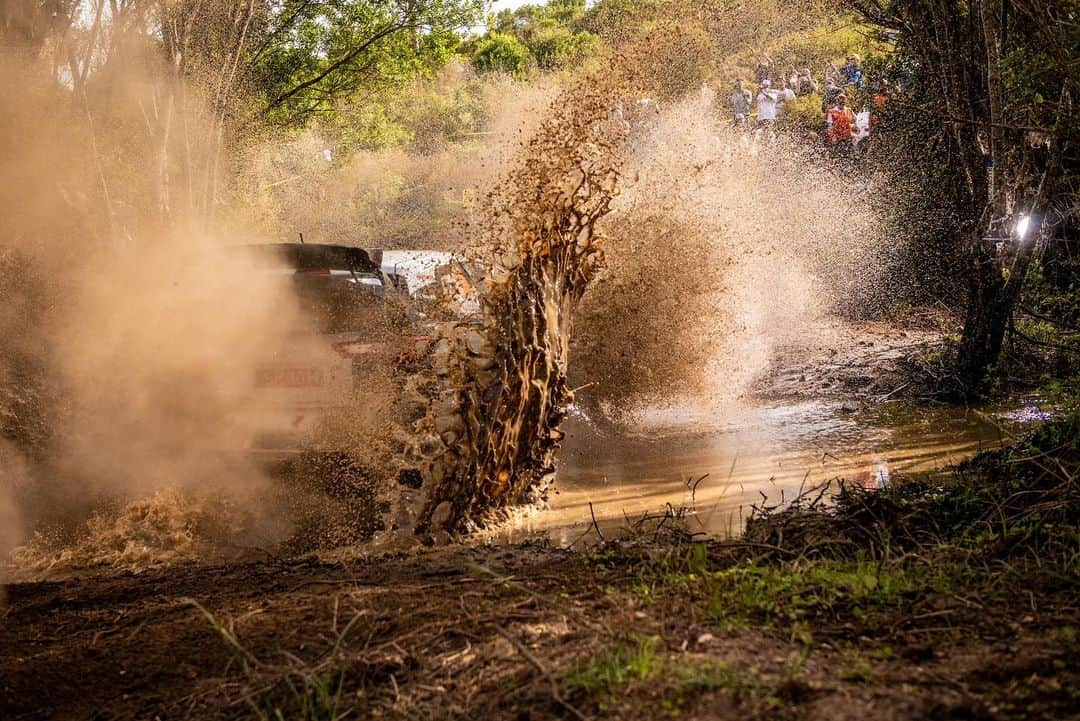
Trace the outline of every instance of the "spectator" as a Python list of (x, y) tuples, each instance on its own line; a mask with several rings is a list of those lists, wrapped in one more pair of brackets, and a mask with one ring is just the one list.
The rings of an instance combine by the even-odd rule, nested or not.
[(846, 106), (846, 95), (841, 91), (835, 96), (835, 103), (829, 110), (826, 117), (826, 136), (829, 146), (842, 155), (852, 148), (853, 127), (855, 120), (852, 110)]
[(880, 122), (880, 114), (889, 102), (889, 97), (887, 87), (885, 83), (880, 83), (872, 96), (871, 104), (870, 127), (873, 128)]
[(786, 103), (790, 101), (795, 100), (796, 96), (795, 92), (790, 88), (786, 78), (780, 77), (780, 88), (777, 92), (777, 99), (779, 106), (777, 112), (777, 117), (782, 117), (785, 111)]
[(876, 110), (882, 110), (887, 104), (889, 100), (889, 96), (887, 87), (885, 83), (879, 83), (872, 97), (872, 104)]
[(730, 96), (730, 103), (735, 127), (742, 129), (748, 129), (748, 121), (752, 97), (751, 92), (744, 88), (742, 78), (736, 80)]
[(869, 144), (868, 142), (871, 136), (872, 128), (871, 115), (869, 110), (864, 110), (854, 115), (855, 119), (854, 126), (852, 130), (852, 144), (856, 150), (865, 150)]
[(795, 67), (791, 66), (786, 78), (789, 87), (797, 92), (799, 81), (799, 74)]
[(767, 54), (763, 54), (762, 58), (759, 63), (755, 71), (755, 80), (758, 85), (769, 79), (772, 73), (771, 71), (772, 61)]
[(842, 83), (839, 70), (831, 61), (826, 63), (823, 75), (823, 82), (827, 85), (831, 82), (838, 85)]
[(828, 78), (826, 82), (826, 87), (823, 96), (821, 109), (823, 113), (828, 113), (829, 109), (835, 105), (837, 95), (842, 92), (832, 78)]
[(803, 68), (799, 73), (797, 77), (797, 81), (794, 87), (795, 91), (798, 96), (803, 96), (812, 94), (818, 92), (818, 85), (812, 77), (810, 68)]
[(843, 85), (851, 84), (861, 89), (863, 85), (863, 74), (860, 65), (860, 59), (858, 55), (854, 54), (850, 54), (847, 58), (845, 65), (838, 71)]
[(763, 128), (767, 128), (773, 125), (777, 119), (778, 111), (779, 93), (770, 89), (770, 81), (766, 78), (762, 82), (756, 98), (757, 104), (757, 123)]

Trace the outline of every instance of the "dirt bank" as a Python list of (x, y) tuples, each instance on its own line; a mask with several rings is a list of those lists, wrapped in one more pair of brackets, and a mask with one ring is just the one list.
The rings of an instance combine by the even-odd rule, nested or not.
[[(996, 719), (1075, 718), (1078, 698), (1075, 495), (1041, 496), (1043, 518), (1073, 518), (1065, 524), (1044, 523), (1036, 535), (1003, 506), (1009, 530), (965, 540), (939, 528), (933, 544), (901, 537), (877, 559), (859, 528), (883, 529), (854, 512), (836, 523), (808, 508), (800, 537), (787, 517), (772, 519), (739, 542), (699, 544), (661, 533), (635, 544), (572, 552), (537, 545), (448, 549), (379, 558), (295, 559), (220, 566), (183, 566), (147, 572), (11, 585), (0, 627), (0, 719), (271, 718), (278, 708), (285, 718), (543, 718)], [(941, 496), (932, 507), (885, 497), (896, 508), (928, 509), (940, 518)], [(906, 511), (882, 522), (923, 523)], [(862, 551), (830, 553), (845, 544)]]
[[(834, 618), (799, 627), (743, 628), (735, 606), (732, 617), (647, 576), (667, 551), (586, 556), (552, 550), (509, 548), (442, 552), (417, 557), (328, 564), (305, 560), (226, 567), (196, 567), (132, 576), (19, 585), (9, 589), (9, 607), (0, 626), (0, 716), (6, 719), (256, 718), (245, 697), (265, 711), (291, 703), (286, 680), (303, 687), (308, 674), (324, 674), (333, 688), (335, 668), (345, 672), (341, 707), (355, 709), (352, 718), (570, 718), (569, 703), (588, 717), (646, 719), (677, 712), (691, 718), (819, 718), (824, 719), (1063, 718), (1076, 710), (1075, 595), (1061, 594), (971, 600), (963, 593), (903, 594), (880, 615), (872, 604), (837, 604)], [(253, 661), (247, 673), (236, 660), (238, 655), (189, 597), (229, 627)]]

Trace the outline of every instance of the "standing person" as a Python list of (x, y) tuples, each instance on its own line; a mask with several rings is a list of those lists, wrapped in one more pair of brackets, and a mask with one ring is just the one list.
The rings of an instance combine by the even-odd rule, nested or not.
[(796, 95), (801, 96), (809, 95), (818, 92), (818, 83), (813, 79), (810, 68), (804, 68), (798, 73), (797, 83), (795, 87)]
[(852, 144), (854, 149), (864, 156), (868, 148), (872, 130), (871, 114), (869, 110), (866, 109), (854, 114), (854, 124), (852, 132)]
[(827, 86), (830, 82), (839, 86), (842, 82), (840, 72), (833, 63), (830, 61), (826, 63), (823, 74), (823, 81)]
[(852, 148), (853, 128), (856, 119), (851, 109), (846, 106), (846, 95), (841, 91), (836, 96), (834, 105), (829, 109), (826, 119), (826, 138), (829, 146), (836, 155), (845, 157), (849, 155)]
[(879, 82), (872, 96), (872, 105), (876, 111), (882, 111), (888, 103), (889, 99), (889, 91), (885, 82)]
[(772, 63), (771, 59), (767, 54), (763, 54), (761, 59), (755, 70), (755, 80), (759, 85), (771, 77)]
[(780, 87), (777, 93), (777, 119), (782, 118), (786, 113), (786, 104), (796, 99), (796, 93), (790, 88), (786, 78), (780, 77)]
[(743, 80), (740, 78), (735, 81), (735, 85), (730, 94), (729, 100), (733, 117), (733, 123), (735, 127), (744, 130), (748, 130), (749, 126), (749, 121), (750, 109), (752, 98), (751, 92), (743, 86)]
[(842, 92), (838, 85), (830, 78), (826, 82), (826, 87), (823, 96), (821, 108), (822, 112), (827, 114), (830, 108), (835, 105), (837, 95)]
[(799, 73), (794, 66), (790, 66), (786, 79), (789, 87), (797, 92), (799, 81)]
[(778, 115), (779, 93), (770, 89), (770, 80), (763, 80), (756, 96), (757, 110), (757, 121), (759, 126), (763, 129), (771, 128), (774, 125)]
[(885, 82), (879, 82), (871, 99), (870, 116), (870, 127), (872, 131), (881, 120), (881, 113), (885, 108), (889, 101), (888, 89)]
[(847, 57), (845, 65), (838, 71), (844, 85), (850, 84), (855, 86), (860, 89), (863, 87), (863, 74), (860, 65), (861, 58), (856, 54), (852, 53)]

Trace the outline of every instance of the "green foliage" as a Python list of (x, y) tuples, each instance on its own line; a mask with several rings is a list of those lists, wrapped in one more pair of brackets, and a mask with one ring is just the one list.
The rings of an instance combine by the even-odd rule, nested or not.
[(339, 147), (372, 150), (400, 147), (406, 147), (416, 152), (428, 153), (440, 150), (450, 141), (469, 137), (481, 130), (488, 114), (483, 81), (469, 76), (469, 71), (453, 61), (439, 78), (432, 80), (418, 80), (399, 90), (390, 89), (383, 92), (358, 94), (338, 104), (335, 111), (319, 119), (317, 127)]
[(460, 43), (459, 30), (478, 20), (485, 4), (480, 0), (393, 0), (386, 2), (343, 0), (284, 0), (257, 44), (248, 73), (250, 84), (264, 96), (269, 120), (285, 125), (301, 125), (310, 115), (334, 109), (337, 102), (361, 92), (367, 97), (390, 88), (401, 88), (419, 77), (429, 77), (452, 57)]
[(746, 695), (768, 696), (770, 689), (762, 682), (755, 668), (739, 670), (726, 663), (712, 659), (687, 661), (665, 655), (660, 637), (637, 637), (626, 639), (578, 662), (575, 668), (560, 679), (560, 686), (566, 697), (589, 700), (604, 710), (612, 701), (638, 688), (647, 688), (650, 696), (659, 697), (659, 708), (667, 714), (678, 715), (698, 702), (703, 694), (727, 690), (739, 696)]
[(402, 121), (400, 113), (401, 106), (400, 101), (405, 94), (387, 89), (380, 93), (373, 92), (358, 94), (337, 103), (334, 111), (316, 120), (315, 124), (320, 130), (341, 147), (373, 150), (406, 145), (413, 136)]
[(493, 32), (476, 41), (472, 54), (472, 64), (480, 72), (500, 72), (521, 78), (527, 70), (529, 58), (529, 50), (515, 36), (498, 32)]
[(786, 126), (803, 133), (815, 133), (820, 134), (824, 126), (824, 116), (821, 110), (822, 97), (821, 93), (811, 93), (786, 102), (783, 107), (783, 121)]
[[(1054, 24), (1056, 38), (1061, 44), (1041, 42), (1018, 42), (1004, 54), (996, 68), (1002, 80), (1005, 96), (1009, 100), (1003, 121), (1042, 128), (1053, 128), (1060, 120), (1071, 125), (1075, 139), (1074, 109), (1067, 100), (1068, 90), (1080, 87), (1080, 73), (1075, 62), (1062, 62), (1063, 58), (1057, 53), (1068, 52), (1065, 48), (1080, 48), (1080, 29), (1075, 22), (1059, 22)], [(1072, 3), (1073, 13), (1076, 6)]]
[(475, 67), (482, 72), (498, 71), (521, 77), (533, 66), (545, 72), (576, 67), (597, 51), (601, 45), (600, 38), (586, 27), (589, 13), (584, 0), (552, 0), (547, 5), (535, 4), (525, 5), (513, 10), (503, 10), (491, 19), (489, 33), (469, 44), (469, 52)]
[(538, 32), (546, 29), (561, 28), (576, 32), (584, 29), (584, 22), (588, 12), (585, 0), (552, 0), (545, 4), (527, 4), (512, 10), (504, 10), (496, 15), (493, 25), (494, 31), (514, 34), (528, 41)]
[[(756, 706), (764, 710), (775, 705), (775, 699), (770, 688), (763, 682), (753, 667), (742, 670), (722, 661), (709, 659), (701, 661), (678, 662), (669, 664), (664, 684), (661, 690), (660, 708), (675, 718), (682, 718), (687, 710), (699, 702), (703, 695), (726, 690), (734, 694), (739, 701), (748, 702), (748, 711), (752, 714)], [(753, 696), (763, 697), (756, 700)]]
[[(666, 716), (679, 717), (700, 702), (703, 696), (725, 690), (750, 711), (764, 711), (777, 705), (775, 686), (764, 681), (756, 667), (741, 669), (712, 658), (691, 658), (667, 654), (659, 637), (633, 636), (579, 661), (575, 668), (560, 678), (559, 686), (566, 697), (594, 704), (602, 710), (622, 701), (629, 695), (643, 692), (658, 702), (658, 708)], [(801, 661), (800, 656), (788, 673), (794, 673)], [(780, 684), (788, 679), (786, 673)]]
[(480, 131), (488, 114), (488, 110), (482, 89), (478, 83), (470, 82), (456, 85), (446, 89), (422, 88), (411, 99), (402, 116), (402, 120), (408, 123), (412, 136), (409, 144), (414, 151), (427, 152), (439, 149), (446, 142), (464, 138)]
[(1075, 241), (1064, 240), (1054, 245), (1029, 270), (1023, 294), (1014, 317), (1010, 347), (1004, 358), (1005, 368), (1010, 377), (1037, 378), (1044, 396), (1050, 401), (1060, 406), (1073, 406), (1080, 402), (1080, 294), (1080, 258), (1073, 249)]
[(710, 614), (736, 627), (744, 627), (752, 623), (796, 623), (820, 614), (833, 615), (853, 607), (881, 606), (895, 603), (902, 595), (915, 587), (913, 579), (901, 569), (884, 569), (873, 563), (817, 563), (808, 568), (765, 566), (754, 564), (733, 567), (702, 577), (700, 587), (707, 597), (707, 608)]
[(587, 32), (575, 33), (564, 27), (540, 30), (528, 44), (529, 51), (541, 70), (555, 70), (579, 65), (598, 47), (599, 41), (595, 35)]
[[(859, 55), (864, 64), (875, 57), (879, 57), (891, 51), (891, 45), (876, 38), (876, 29), (868, 24), (852, 22), (850, 18), (838, 18), (834, 23), (819, 25), (811, 29), (782, 36), (768, 46), (768, 53), (776, 65), (786, 71), (790, 65), (796, 68), (808, 67), (820, 78), (820, 71), (828, 62), (838, 66), (852, 53)], [(839, 22), (841, 27), (834, 27)]]

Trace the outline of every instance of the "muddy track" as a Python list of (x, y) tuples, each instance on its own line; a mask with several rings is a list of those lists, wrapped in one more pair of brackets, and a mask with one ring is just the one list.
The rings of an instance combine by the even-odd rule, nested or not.
[[(151, 572), (10, 585), (0, 627), (0, 719), (192, 719), (248, 718), (287, 699), (281, 679), (296, 679), (330, 659), (343, 674), (343, 702), (353, 718), (647, 718), (676, 711), (688, 718), (1055, 718), (1065, 716), (1075, 684), (1075, 657), (1060, 629), (1078, 621), (1074, 600), (1062, 594), (1039, 595), (1037, 612), (1030, 611), (1028, 598), (1003, 598), (974, 605), (943, 595), (910, 600), (891, 629), (858, 611), (812, 631), (819, 642), (809, 651), (786, 632), (726, 627), (703, 617), (684, 590), (643, 599), (640, 573), (658, 555), (654, 551), (598, 556), (534, 547), (468, 549), (459, 547), (415, 555), (331, 562), (308, 558), (217, 566), (181, 566)], [(669, 671), (633, 682), (615, 696), (581, 692), (581, 672), (612, 649), (645, 642)], [(726, 669), (721, 681), (693, 685), (683, 669)], [(231, 649), (206, 613), (234, 634), (244, 653)], [(742, 557), (749, 551), (735, 547), (720, 552)]]
[(868, 321), (854, 322), (835, 319), (822, 323), (816, 335), (777, 346), (771, 366), (754, 385), (751, 395), (761, 398), (839, 398), (854, 405), (906, 398), (917, 399), (929, 391), (914, 370), (920, 356), (941, 347), (948, 318), (935, 318), (936, 325), (930, 328), (927, 323)]

